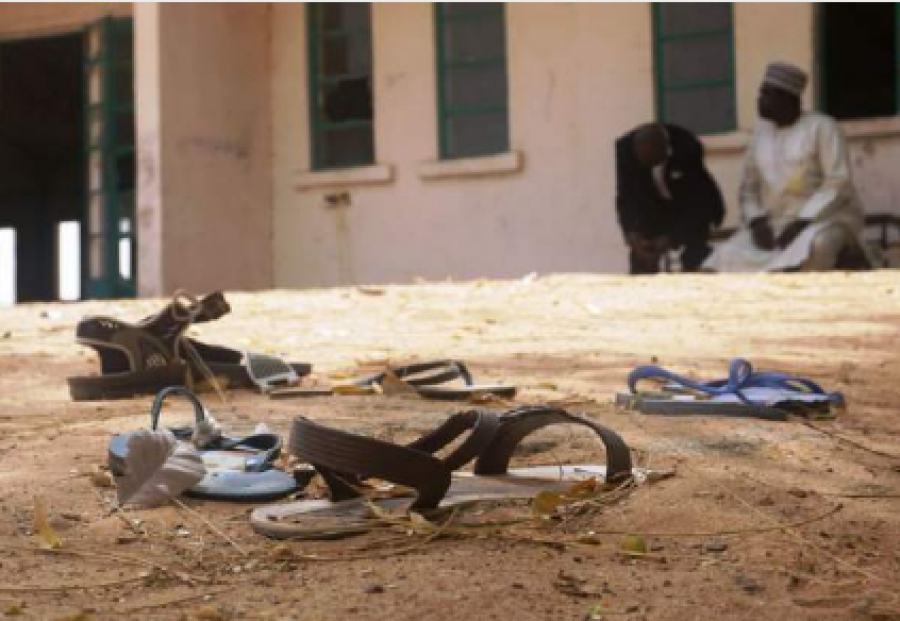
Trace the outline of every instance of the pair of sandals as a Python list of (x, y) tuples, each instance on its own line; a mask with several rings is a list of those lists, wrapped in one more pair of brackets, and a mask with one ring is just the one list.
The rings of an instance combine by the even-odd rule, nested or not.
[[(277, 357), (241, 351), (218, 345), (209, 345), (187, 337), (185, 333), (190, 324), (214, 321), (232, 310), (220, 291), (198, 299), (180, 290), (162, 311), (133, 324), (107, 317), (85, 317), (76, 328), (76, 342), (94, 349), (99, 355), (101, 372), (99, 376), (70, 377), (68, 381), (71, 397), (75, 401), (117, 399), (157, 393), (167, 387), (188, 385), (211, 376), (229, 388), (257, 388), (271, 397), (280, 399), (337, 394), (342, 387), (324, 389), (292, 387), (312, 371), (311, 365), (297, 362), (289, 363)], [(463, 363), (449, 359), (394, 368), (387, 372), (357, 380), (349, 385), (358, 394), (375, 393), (390, 375), (403, 381), (424, 399), (463, 400), (487, 395), (510, 400), (517, 394), (515, 386), (475, 384), (471, 374)], [(458, 379), (463, 386), (447, 386)]]
[[(289, 474), (276, 467), (282, 448), (280, 436), (266, 433), (240, 438), (215, 435), (198, 447), (209, 474), (185, 495), (212, 500), (263, 502), (284, 498), (304, 488), (317, 472), (328, 488), (328, 500), (306, 500), (257, 508), (251, 515), (251, 526), (258, 532), (274, 538), (336, 538), (368, 531), (380, 522), (376, 511), (407, 508), (428, 515), (463, 504), (478, 501), (532, 498), (542, 491), (563, 491), (577, 481), (594, 478), (612, 484), (626, 483), (634, 475), (630, 451), (623, 439), (615, 432), (587, 418), (554, 407), (523, 406), (501, 415), (485, 410), (470, 410), (450, 415), (440, 426), (407, 445), (398, 445), (324, 426), (301, 416), (293, 421), (288, 449), (299, 462), (309, 465)], [(514, 449), (530, 434), (549, 425), (574, 424), (592, 429), (605, 446), (606, 463), (509, 469)], [(196, 427), (169, 429), (179, 439), (196, 443), (197, 431), (211, 419), (209, 413), (194, 393), (183, 387), (169, 387), (158, 394), (151, 408), (151, 429), (157, 429), (163, 404), (169, 397), (182, 396), (193, 405)], [(115, 477), (126, 475), (130, 441), (137, 433), (114, 435), (108, 449), (108, 464)], [(400, 485), (403, 491), (386, 498), (369, 498), (367, 482), (374, 479)], [(435, 454), (456, 442), (456, 447), (443, 458)], [(464, 473), (459, 470), (473, 462), (473, 473)]]

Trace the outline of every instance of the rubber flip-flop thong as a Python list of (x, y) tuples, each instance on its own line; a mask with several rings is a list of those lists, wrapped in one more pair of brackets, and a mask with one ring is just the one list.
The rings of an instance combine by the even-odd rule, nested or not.
[[(779, 372), (757, 372), (747, 360), (737, 358), (730, 363), (728, 378), (706, 382), (696, 381), (654, 365), (638, 367), (629, 374), (628, 383), (631, 393), (617, 395), (616, 402), (618, 406), (647, 414), (678, 416), (703, 415), (756, 418), (783, 422), (791, 415), (816, 417), (831, 414), (833, 410), (844, 407), (845, 399), (841, 393), (825, 391), (816, 383), (806, 378)], [(651, 381), (664, 384), (653, 392), (638, 391), (638, 384), (643, 381)]]

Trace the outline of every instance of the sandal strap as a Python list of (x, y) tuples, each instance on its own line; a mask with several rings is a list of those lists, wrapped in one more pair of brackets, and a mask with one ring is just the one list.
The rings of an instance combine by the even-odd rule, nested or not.
[(171, 396), (180, 396), (184, 397), (191, 403), (195, 418), (195, 425), (199, 425), (205, 421), (208, 413), (205, 407), (195, 393), (186, 387), (180, 386), (174, 386), (165, 388), (157, 393), (151, 406), (150, 412), (151, 422), (151, 430), (156, 430), (158, 427), (159, 420), (165, 400)]
[[(282, 448), (282, 441), (279, 435), (272, 433), (261, 433), (239, 438), (220, 436), (212, 438), (211, 441), (199, 448), (203, 451), (214, 450), (229, 450), (241, 447), (251, 449), (255, 452), (247, 456), (245, 463), (245, 472), (260, 472), (271, 469), (274, 462), (280, 455)], [(157, 430), (164, 402), (170, 397), (178, 396), (186, 398), (192, 405), (195, 418), (195, 427), (203, 424), (209, 416), (209, 412), (195, 393), (186, 387), (175, 386), (162, 389), (156, 396), (151, 406), (151, 430)], [(177, 428), (169, 430), (179, 439), (190, 441), (196, 428)]]
[[(397, 445), (359, 435), (332, 429), (300, 417), (294, 421), (289, 444), (291, 453), (300, 460), (312, 464), (325, 480), (333, 501), (358, 497), (360, 483), (367, 478), (378, 478), (413, 488), (417, 491), (417, 498), (411, 508), (435, 508), (449, 488), (451, 472), (463, 466), (480, 455), (492, 440), (500, 424), (497, 416), (489, 411), (473, 410), (453, 414), (437, 428), (406, 446)], [(445, 447), (469, 430), (469, 436), (444, 459), (437, 458), (433, 454)]]
[(493, 440), (500, 426), (500, 420), (495, 413), (483, 410), (471, 410), (465, 412), (455, 413), (436, 429), (407, 445), (408, 448), (434, 454), (451, 443), (463, 433), (468, 430), (472, 430), (468, 437), (452, 452), (442, 460), (445, 466), (452, 471), (458, 470), (474, 459), (480, 456)]
[(362, 478), (378, 478), (415, 489), (418, 494), (411, 508), (436, 508), (450, 487), (451, 471), (446, 465), (429, 453), (334, 429), (320, 425), (304, 417), (298, 417), (293, 421), (289, 445), (290, 452), (300, 460), (311, 464), (324, 479), (329, 489), (331, 500), (338, 501), (357, 497), (361, 494), (355, 487)]
[(614, 431), (583, 416), (572, 414), (562, 409), (542, 406), (525, 406), (511, 411), (500, 417), (500, 427), (492, 441), (475, 463), (474, 472), (478, 475), (501, 475), (506, 473), (514, 451), (521, 441), (527, 436), (537, 430), (552, 424), (579, 424), (592, 429), (600, 438), (606, 448), (607, 482), (616, 483), (622, 482), (632, 476), (632, 463), (630, 450), (622, 438)]
[[(463, 362), (451, 360), (439, 360), (421, 363), (417, 363), (390, 369), (390, 372), (400, 379), (412, 386), (432, 386), (444, 384), (460, 378), (467, 385), (472, 385), (473, 381), (471, 374)], [(363, 386), (382, 383), (386, 377), (387, 371), (373, 376), (358, 380), (356, 383)]]

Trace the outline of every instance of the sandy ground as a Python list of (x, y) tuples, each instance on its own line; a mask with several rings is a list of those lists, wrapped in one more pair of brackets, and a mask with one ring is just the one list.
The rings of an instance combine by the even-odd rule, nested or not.
[[(27, 305), (0, 311), (0, 614), (38, 619), (493, 619), (899, 619), (900, 469), (900, 373), (897, 369), (900, 292), (895, 271), (852, 275), (642, 278), (555, 276), (515, 281), (229, 295), (233, 314), (194, 331), (206, 341), (282, 354), (317, 366), (312, 382), (327, 384), (370, 366), (447, 357), (466, 359), (480, 380), (514, 383), (523, 388), (515, 403), (566, 402), (622, 433), (642, 465), (677, 471), (673, 478), (640, 488), (612, 506), (575, 519), (485, 531), (481, 537), (445, 537), (426, 542), (418, 535), (382, 532), (342, 541), (277, 544), (250, 531), (247, 506), (186, 500), (194, 512), (176, 507), (127, 512), (145, 533), (137, 536), (111, 507), (115, 491), (95, 485), (90, 475), (103, 465), (109, 434), (146, 426), (149, 398), (103, 403), (71, 403), (64, 378), (96, 371), (95, 355), (73, 344), (73, 325), (86, 313), (137, 319), (159, 308), (160, 301)], [(807, 424), (705, 418), (677, 419), (644, 416), (616, 409), (612, 402), (633, 365), (654, 362), (702, 377), (719, 377), (731, 356), (748, 356), (758, 367), (795, 371), (845, 393), (850, 406), (837, 420)], [(292, 417), (302, 414), (335, 426), (399, 441), (412, 438), (466, 405), (387, 396), (351, 396), (275, 402), (247, 391), (232, 391), (228, 405), (206, 398), (229, 431), (247, 431), (261, 421), (286, 434)], [(544, 430), (528, 446), (530, 464), (602, 459), (602, 447), (585, 432), (565, 428)], [(32, 532), (34, 497), (44, 498), (64, 545), (56, 555), (38, 552)], [(638, 558), (621, 554), (622, 533), (643, 533), (652, 553)], [(550, 545), (545, 541), (571, 541), (593, 531), (592, 544)], [(528, 518), (526, 503), (493, 511)], [(246, 554), (212, 532), (203, 519), (229, 536)]]

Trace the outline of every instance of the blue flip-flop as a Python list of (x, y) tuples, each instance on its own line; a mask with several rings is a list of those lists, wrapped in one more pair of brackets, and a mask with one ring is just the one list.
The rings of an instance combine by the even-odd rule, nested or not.
[[(680, 415), (709, 415), (751, 417), (773, 420), (786, 420), (789, 415), (826, 415), (845, 405), (844, 396), (838, 392), (828, 392), (812, 380), (787, 373), (754, 371), (750, 362), (737, 357), (730, 362), (728, 378), (705, 382), (690, 379), (655, 365), (642, 366), (633, 370), (628, 377), (629, 394), (617, 395), (617, 404), (647, 414)], [(664, 383), (661, 391), (648, 393), (638, 391), (638, 383), (649, 380)]]
[[(185, 493), (185, 495), (204, 499), (240, 502), (260, 502), (285, 498), (307, 484), (309, 479), (300, 482), (294, 476), (276, 468), (274, 463), (281, 454), (283, 440), (275, 433), (259, 433), (244, 437), (215, 436), (198, 448), (208, 472), (200, 482)], [(157, 430), (162, 406), (168, 396), (183, 396), (193, 405), (197, 428), (209, 419), (207, 410), (194, 393), (185, 387), (178, 386), (164, 389), (157, 394), (151, 407), (151, 430)], [(124, 473), (129, 443), (133, 433), (115, 435), (110, 441), (108, 449), (108, 461), (111, 473), (118, 476)], [(169, 429), (179, 440), (190, 441), (195, 428), (182, 427)]]

